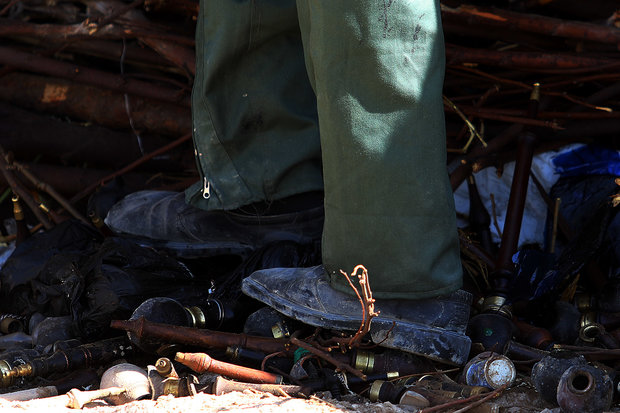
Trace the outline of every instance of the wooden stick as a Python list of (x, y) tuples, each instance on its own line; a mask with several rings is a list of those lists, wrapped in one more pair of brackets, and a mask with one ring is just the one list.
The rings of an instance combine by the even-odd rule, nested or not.
[(608, 70), (617, 69), (620, 65), (620, 61), (610, 59), (578, 56), (564, 53), (520, 52), (487, 50), (463, 47), (451, 45), (446, 45), (446, 50), (447, 64), (453, 65), (471, 63), (488, 65), (520, 70), (536, 71), (559, 72), (569, 69), (580, 69), (580, 72), (596, 72), (604, 69)]
[[(24, 73), (11, 73), (2, 77), (2, 85), (0, 89), (0, 99), (18, 106), (63, 116), (67, 116), (114, 129), (128, 129), (130, 125), (125, 111), (123, 94), (93, 85), (81, 84), (64, 79)], [(131, 98), (132, 116), (136, 128), (146, 135), (150, 133), (169, 136), (182, 136), (191, 131), (191, 113), (188, 107), (184, 107), (151, 99), (135, 97)], [(113, 148), (106, 148), (105, 152), (111, 152)]]
[(37, 178), (29, 169), (17, 162), (12, 162), (14, 167), (36, 186), (36, 188), (47, 192), (51, 196), (68, 212), (75, 218), (81, 221), (87, 225), (91, 225), (91, 222), (88, 220), (80, 213), (61, 195), (51, 186)]
[(113, 21), (117, 18), (131, 10), (132, 10), (140, 6), (144, 3), (144, 0), (134, 0), (133, 2), (127, 5), (124, 5), (113, 11), (110, 15), (104, 16), (101, 20), (97, 22), (95, 30), (97, 30), (101, 27), (103, 27)]
[[(611, 119), (620, 118), (620, 112), (610, 112), (602, 110), (594, 112), (540, 112), (539, 118), (548, 120), (553, 119), (576, 119), (580, 120), (591, 119)], [(472, 106), (466, 106), (460, 105), (459, 108), (464, 114), (485, 119), (507, 116), (513, 118), (518, 118), (526, 115), (524, 110), (516, 109), (481, 108)], [(518, 124), (522, 122), (514, 122)]]
[(487, 393), (477, 394), (464, 399), (459, 399), (455, 400), (442, 404), (422, 409), (419, 413), (430, 413), (434, 412), (455, 406), (475, 401), (475, 402), (465, 408), (456, 411), (463, 412), (481, 404), (490, 399), (498, 396), (501, 392), (507, 388), (507, 385), (505, 385), (491, 392)]
[(455, 20), (462, 24), (478, 26), (497, 27), (503, 30), (511, 30), (548, 35), (554, 37), (560, 37), (597, 42), (618, 46), (620, 42), (620, 29), (600, 24), (572, 21), (533, 14), (521, 13), (495, 8), (486, 8), (468, 5), (461, 5), (455, 9), (442, 4), (441, 8), (442, 16), (446, 21)]
[[(461, 109), (465, 114), (475, 116), (481, 118), (519, 124), (549, 128), (555, 130), (562, 130), (565, 128), (552, 121), (535, 119), (524, 117), (505, 115), (475, 108), (464, 109), (462, 106)], [(448, 105), (444, 105), (445, 108), (451, 112), (455, 112), (454, 108)], [(486, 143), (482, 146), (486, 146)]]
[[(508, 79), (492, 75), (483, 71), (469, 67), (463, 66), (455, 66), (447, 70), (453, 73), (456, 71), (467, 72), (478, 75), (495, 83), (506, 84), (513, 85), (523, 89), (525, 91), (531, 92), (532, 86), (522, 82), (511, 79)], [(541, 88), (541, 95), (559, 97), (577, 104), (594, 109), (599, 110), (610, 111), (609, 108), (598, 106), (573, 97), (563, 92), (556, 92), (549, 90), (551, 85), (546, 85)], [(597, 80), (593, 75), (593, 80)], [(507, 91), (502, 93), (507, 94)]]
[(53, 228), (53, 224), (49, 221), (29, 192), (22, 187), (15, 178), (11, 171), (10, 172), (8, 163), (6, 159), (6, 155), (2, 147), (0, 145), (0, 170), (9, 185), (16, 195), (23, 199), (39, 221), (47, 230)]
[(20, 1), (21, 0), (11, 0), (6, 6), (0, 10), (0, 16), (2, 16), (8, 12), (11, 7)]
[(145, 37), (163, 39), (174, 42), (178, 44), (191, 47), (195, 47), (195, 40), (189, 37), (160, 31), (153, 28), (145, 27), (133, 27), (127, 24), (123, 27), (116, 25), (107, 25), (92, 33), (93, 26), (86, 22), (68, 25), (26, 23), (21, 21), (14, 21), (6, 19), (0, 19), (0, 37), (24, 35), (35, 36), (52, 40), (61, 40), (65, 41), (74, 40), (85, 40), (94, 38), (115, 39)]
[[(152, 38), (145, 36), (138, 36), (138, 40), (147, 45), (176, 66), (182, 69), (186, 75), (195, 75), (195, 53), (193, 49), (189, 49), (182, 46), (175, 42)], [(135, 24), (144, 24), (149, 25), (149, 20), (138, 10), (132, 10), (144, 3), (144, 0), (134, 0), (131, 4), (127, 5), (117, 0), (107, 0), (104, 7), (113, 9), (111, 14), (103, 17), (102, 21), (96, 24), (97, 29), (104, 27), (108, 23), (122, 16), (124, 17), (118, 21), (121, 24), (128, 22)]]
[(151, 83), (134, 80), (111, 74), (98, 70), (63, 62), (53, 59), (22, 52), (8, 47), (0, 46), (0, 63), (30, 71), (70, 79), (79, 83), (90, 84), (125, 93), (179, 104), (190, 108), (190, 102), (189, 98), (181, 96), (177, 90), (161, 87)]
[(167, 145), (145, 155), (134, 162), (94, 183), (73, 197), (69, 202), (74, 203), (89, 195), (93, 191), (103, 184), (134, 169), (149, 160), (168, 151), (192, 138), (192, 134), (187, 134)]

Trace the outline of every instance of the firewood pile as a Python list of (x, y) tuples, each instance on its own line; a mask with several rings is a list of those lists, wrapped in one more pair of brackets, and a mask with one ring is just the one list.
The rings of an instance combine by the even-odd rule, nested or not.
[(125, 182), (134, 190), (149, 186), (163, 186), (179, 190), (196, 180), (190, 136), (191, 120), (189, 101), (194, 71), (194, 30), (198, 1), (140, 1), (129, 3), (118, 1), (10, 1), (0, 2), (0, 65), (0, 108), (2, 143), (4, 149), (32, 170), (35, 175), (70, 198), (113, 174), (120, 169), (142, 159), (137, 169), (125, 174)]
[[(106, 0), (57, 1), (45, 0), (1, 0), (0, 5), (0, 95), (2, 146), (43, 180), (71, 198), (125, 166), (168, 144), (181, 146), (162, 153), (147, 162), (142, 162), (126, 176), (133, 188), (163, 185), (179, 189), (195, 180), (189, 134), (191, 130), (189, 99), (195, 68), (194, 31), (199, 1), (140, 0), (129, 2)], [(498, 166), (514, 157), (514, 139), (525, 127), (537, 128), (540, 140), (536, 150), (550, 149), (572, 141), (614, 144), (614, 135), (620, 128), (616, 95), (619, 72), (620, 17), (614, 0), (598, 0), (586, 3), (573, 0), (489, 2), (468, 2), (446, 0), (442, 5), (448, 67), (445, 85), (445, 103), (449, 136), (447, 146), (451, 159), (460, 158), (463, 164), (451, 173), (455, 189), (470, 173), (492, 165)], [(535, 116), (528, 114), (528, 98), (535, 82), (541, 84), (541, 105)]]
[[(499, 166), (508, 159), (514, 159), (514, 139), (525, 127), (536, 128), (539, 141), (537, 151), (548, 150), (575, 141), (615, 145), (620, 119), (618, 113), (618, 84), (620, 61), (620, 17), (617, 4), (612, 1), (579, 2), (570, 0), (550, 1), (510, 1), (510, 7), (496, 8), (446, 1), (442, 5), (448, 67), (445, 84), (446, 108), (449, 130), (448, 151), (465, 161), (450, 177), (455, 188), (471, 173), (491, 165)], [(539, 109), (535, 115), (529, 113), (527, 99), (535, 83), (540, 84), (541, 96)], [(468, 127), (463, 124), (466, 118), (474, 123)]]

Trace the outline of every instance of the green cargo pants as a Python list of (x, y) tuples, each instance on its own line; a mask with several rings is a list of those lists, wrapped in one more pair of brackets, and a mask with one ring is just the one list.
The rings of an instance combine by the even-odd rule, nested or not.
[(444, 71), (444, 54), (438, 0), (203, 0), (197, 28), (197, 70), (192, 100), (195, 150), (202, 181), (187, 190), (187, 202), (204, 209), (232, 209), (257, 201), (277, 199), (307, 191), (325, 189), (325, 222), (323, 238), (323, 263), (336, 289), (351, 292), (339, 269), (349, 272), (360, 263), (368, 269), (374, 297), (413, 299), (431, 297), (456, 290), (461, 284), (461, 269), (452, 194), (447, 177), (445, 153), (445, 130), (441, 95)]

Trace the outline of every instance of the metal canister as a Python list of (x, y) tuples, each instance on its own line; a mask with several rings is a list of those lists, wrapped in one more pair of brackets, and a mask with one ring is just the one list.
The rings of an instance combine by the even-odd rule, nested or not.
[(472, 386), (479, 386), (496, 389), (506, 385), (511, 386), (516, 377), (516, 369), (512, 361), (505, 356), (488, 352), (484, 352), (475, 357), (465, 366), (463, 376), (466, 384)]
[(613, 395), (613, 382), (608, 372), (602, 370), (594, 366), (585, 364), (587, 365), (577, 365), (569, 367), (562, 375), (559, 381), (557, 389), (557, 401), (562, 411), (566, 413), (591, 413), (608, 411), (612, 405)]
[(31, 349), (24, 349), (22, 350), (16, 350), (2, 353), (2, 359), (0, 359), (0, 388), (8, 387), (14, 384), (16, 380), (10, 373), (14, 367), (28, 363), (33, 359), (42, 356), (37, 350)]
[(565, 371), (570, 367), (578, 365), (586, 365), (587, 361), (584, 356), (569, 351), (561, 350), (554, 350), (548, 355), (544, 357), (533, 366), (531, 374), (532, 382), (538, 393), (542, 399), (550, 403), (555, 403), (557, 399), (557, 390), (560, 379)]

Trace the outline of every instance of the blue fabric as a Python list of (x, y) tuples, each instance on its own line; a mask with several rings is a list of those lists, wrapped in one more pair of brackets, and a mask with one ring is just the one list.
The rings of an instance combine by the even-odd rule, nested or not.
[(588, 175), (609, 175), (620, 176), (620, 151), (613, 150), (595, 145), (584, 145), (557, 156), (553, 161), (557, 173), (565, 177), (569, 176)]

